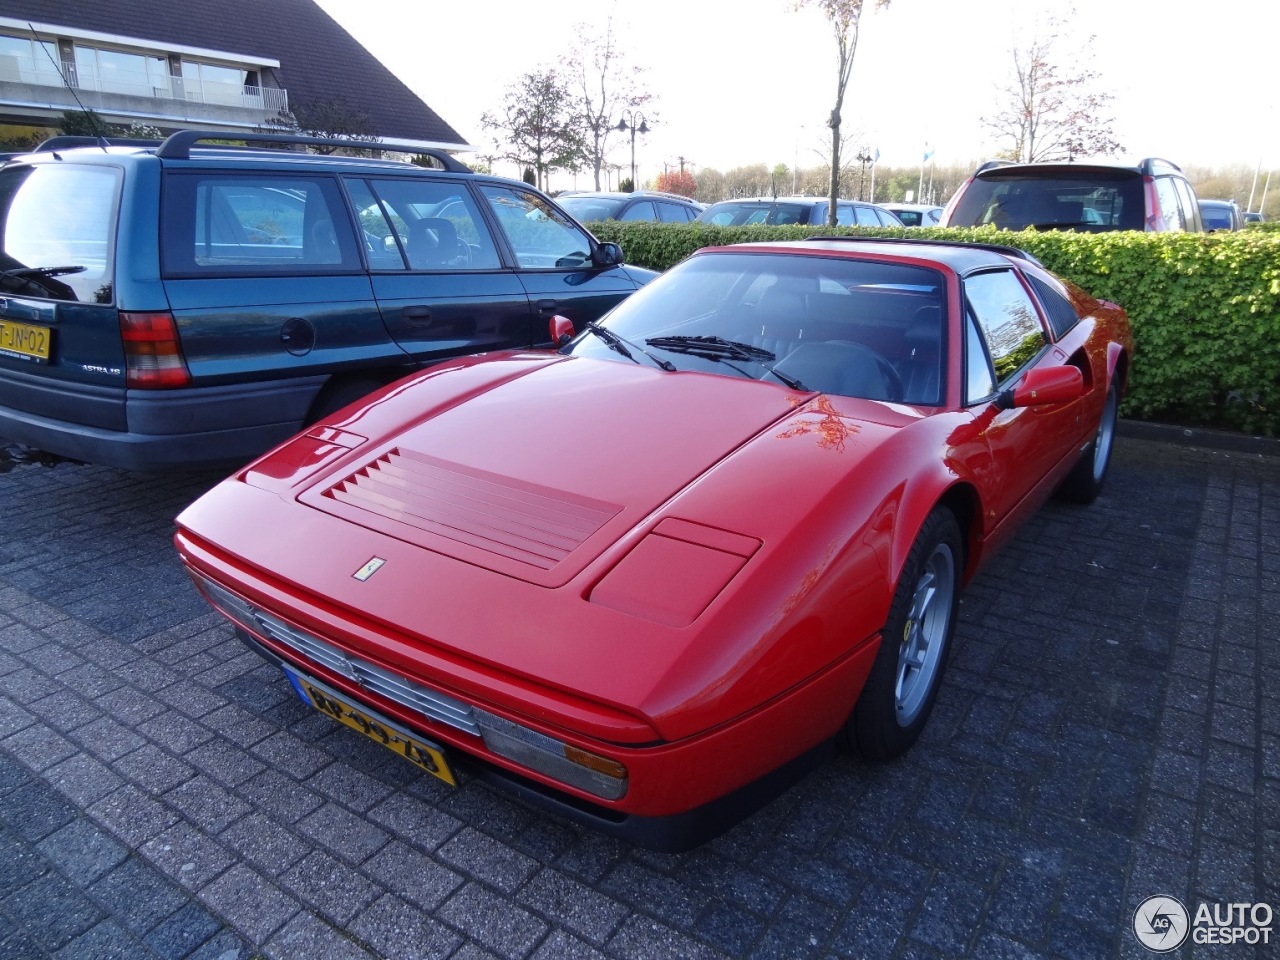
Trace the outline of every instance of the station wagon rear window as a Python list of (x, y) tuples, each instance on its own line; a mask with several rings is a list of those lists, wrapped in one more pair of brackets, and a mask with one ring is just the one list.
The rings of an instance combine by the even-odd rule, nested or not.
[(68, 165), (12, 166), (0, 171), (0, 293), (93, 303), (112, 302), (112, 267), (121, 171), (110, 166)]

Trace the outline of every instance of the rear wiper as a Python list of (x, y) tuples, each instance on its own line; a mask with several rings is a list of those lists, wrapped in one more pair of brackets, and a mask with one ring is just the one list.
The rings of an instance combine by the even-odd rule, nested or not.
[(85, 271), (88, 267), (81, 265), (68, 265), (66, 266), (34, 267), (21, 267), (0, 271), (0, 278), (14, 278), (31, 279), (48, 278)]
[(37, 289), (60, 297), (71, 289), (60, 283), (52, 285), (44, 282), (60, 275), (83, 272), (88, 268), (82, 265), (68, 265), (66, 266), (34, 267), (19, 267), (0, 271), (0, 288), (15, 293), (21, 293), (28, 284), (34, 284)]
[(585, 328), (595, 334), (612, 349), (636, 363), (641, 363), (628, 347), (633, 348), (646, 357), (659, 367), (669, 372), (676, 370), (675, 366), (668, 361), (655, 357), (641, 347), (623, 338), (607, 328), (594, 321), (588, 321)]
[(776, 354), (766, 349), (716, 336), (664, 336), (651, 338), (645, 341), (648, 345), (662, 349), (699, 355), (714, 360), (727, 358), (748, 361), (768, 362), (776, 359)]

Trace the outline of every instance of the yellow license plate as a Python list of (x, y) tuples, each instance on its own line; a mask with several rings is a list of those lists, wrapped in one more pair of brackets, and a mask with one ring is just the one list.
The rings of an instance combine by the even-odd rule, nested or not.
[(5, 320), (0, 320), (0, 353), (45, 362), (49, 361), (52, 331), (46, 327)]
[(457, 786), (456, 780), (440, 748), (363, 706), (355, 706), (341, 694), (329, 687), (285, 668), (286, 675), (303, 700), (323, 713), (377, 742), (413, 763), (420, 768), (453, 786)]

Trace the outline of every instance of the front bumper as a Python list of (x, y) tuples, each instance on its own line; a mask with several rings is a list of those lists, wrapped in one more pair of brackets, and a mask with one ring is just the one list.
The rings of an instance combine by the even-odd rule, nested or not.
[[(867, 642), (804, 683), (739, 716), (699, 734), (674, 742), (659, 741), (643, 718), (564, 694), (551, 695), (537, 684), (446, 662), (423, 648), (417, 677), (399, 677), (413, 686), (437, 691), (454, 705), (469, 706), (623, 766), (627, 774), (625, 794), (614, 799), (602, 798), (492, 752), (483, 738), (442, 713), (398, 695), (389, 696), (340, 663), (327, 664), (304, 644), (282, 641), (278, 629), (250, 629), (229, 614), (243, 640), (272, 661), (302, 671), (339, 691), (343, 696), (446, 748), (451, 762), (542, 807), (605, 832), (657, 850), (685, 849), (719, 833), (774, 797), (826, 758), (860, 691), (879, 644)], [(264, 612), (266, 617), (384, 673), (388, 664), (376, 662), (378, 643), (367, 623), (356, 623), (321, 601), (310, 601), (254, 575), (251, 584), (215, 553), (180, 531), (176, 542), (197, 583), (209, 581)], [(584, 734), (582, 718), (591, 716), (592, 735)], [(616, 740), (600, 733), (614, 729)]]

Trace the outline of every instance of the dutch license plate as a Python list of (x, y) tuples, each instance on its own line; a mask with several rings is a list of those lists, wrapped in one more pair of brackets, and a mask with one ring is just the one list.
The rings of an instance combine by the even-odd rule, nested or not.
[(5, 320), (0, 320), (0, 353), (41, 362), (49, 362), (52, 331), (46, 327)]
[(454, 786), (457, 782), (440, 748), (382, 716), (362, 706), (357, 706), (331, 688), (285, 667), (284, 672), (304, 702), (407, 759), (423, 770)]

